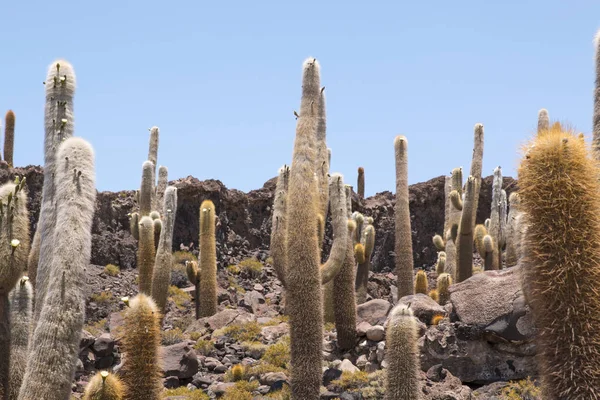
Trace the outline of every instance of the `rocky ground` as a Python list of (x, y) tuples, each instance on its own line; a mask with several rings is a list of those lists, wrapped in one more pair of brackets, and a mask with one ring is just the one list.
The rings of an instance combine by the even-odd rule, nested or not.
[[(229, 399), (260, 398), (286, 398), (289, 340), (287, 319), (282, 313), (282, 289), (268, 260), (271, 206), (275, 181), (271, 179), (260, 189), (246, 193), (225, 188), (221, 182), (213, 180), (202, 181), (188, 177), (169, 183), (178, 187), (178, 209), (174, 234), (175, 252), (178, 266), (173, 269), (169, 301), (163, 323), (163, 361), (165, 396), (171, 399), (218, 397)], [(420, 322), (421, 377), (424, 399), (536, 399), (536, 387), (527, 377), (536, 377), (532, 324), (519, 285), (519, 267), (476, 274), (473, 278), (452, 287), (450, 303), (443, 307), (423, 294), (397, 299), (394, 270), (394, 195), (388, 191), (367, 199), (353, 198), (353, 208), (373, 217), (376, 230), (376, 243), (368, 288), (369, 300), (358, 307), (358, 336), (355, 348), (348, 352), (337, 351), (335, 327), (326, 324), (324, 342), (323, 399), (383, 399), (386, 317), (394, 303), (409, 302)], [(86, 320), (73, 396), (79, 399), (87, 381), (97, 370), (111, 368), (118, 372), (122, 356), (119, 349), (124, 304), (120, 298), (137, 294), (136, 242), (128, 232), (128, 213), (136, 211), (133, 191), (98, 193), (93, 230), (92, 263), (88, 269)], [(194, 319), (194, 292), (185, 275), (182, 264), (189, 255), (196, 253), (199, 205), (203, 199), (211, 199), (216, 204), (218, 217), (217, 234), (219, 312), (211, 318)], [(444, 177), (410, 186), (410, 203), (415, 267), (427, 270), (431, 288), (436, 277), (433, 266), (436, 254), (430, 238), (443, 227)], [(0, 181), (11, 179), (16, 174), (27, 177), (33, 235), (38, 214), (43, 177), (41, 168), (33, 166), (11, 170), (0, 167)], [(483, 180), (477, 221), (482, 222), (488, 216), (491, 193), (491, 176)], [(512, 178), (504, 178), (504, 186), (509, 194), (516, 186)], [(331, 243), (326, 243), (324, 249), (326, 254)], [(120, 268), (105, 267), (111, 263)]]

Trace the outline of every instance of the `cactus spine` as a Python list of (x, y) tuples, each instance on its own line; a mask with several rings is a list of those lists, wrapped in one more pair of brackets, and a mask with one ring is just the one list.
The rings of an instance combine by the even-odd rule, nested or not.
[(73, 136), (74, 128), (73, 99), (75, 91), (76, 80), (73, 68), (69, 63), (63, 60), (54, 61), (49, 67), (45, 85), (46, 94), (44, 123), (45, 127), (44, 152), (44, 175), (41, 206), (37, 228), (40, 232), (40, 242), (39, 261), (35, 281), (36, 290), (33, 323), (32, 331), (39, 320), (39, 315), (46, 295), (51, 259), (55, 247), (53, 241), (56, 222), (55, 184), (56, 166), (56, 150), (64, 140)]
[(425, 271), (421, 270), (419, 270), (416, 275), (415, 282), (415, 294), (419, 293), (426, 294), (428, 293), (428, 280)]
[(358, 168), (357, 187), (357, 192), (358, 196), (362, 199), (364, 199), (365, 195), (365, 179), (364, 170), (363, 166)]
[(287, 203), (288, 234), (287, 249), (288, 260), (286, 278), (287, 297), (286, 302), (290, 323), (291, 347), (291, 388), (293, 400), (315, 400), (319, 399), (322, 374), (322, 312), (321, 276), (319, 265), (319, 243), (317, 235), (317, 220), (314, 216), (318, 213), (319, 198), (313, 183), (316, 156), (313, 143), (318, 124), (317, 108), (320, 98), (320, 86), (319, 65), (316, 59), (310, 58), (304, 62), (301, 108), (297, 123), (292, 164), (290, 170)]
[(123, 351), (126, 355), (123, 362), (122, 373), (122, 381), (125, 386), (125, 400), (159, 400), (162, 389), (162, 375), (159, 357), (160, 338), (160, 325), (161, 315), (154, 301), (147, 295), (141, 293), (129, 301), (129, 305), (124, 318), (124, 334), (122, 340)]
[(102, 371), (97, 373), (86, 386), (83, 400), (120, 400), (124, 399), (124, 395), (125, 389), (120, 379), (115, 375), (111, 374), (106, 371)]
[(172, 266), (172, 242), (175, 219), (177, 208), (177, 187), (171, 186), (166, 189), (164, 199), (164, 225), (162, 229), (158, 247), (152, 281), (152, 296), (161, 312), (164, 312), (167, 301), (168, 289), (171, 281), (170, 278)]
[(563, 130), (558, 126), (553, 126), (549, 131), (536, 137), (520, 165), (518, 170), (521, 206), (524, 214), (526, 227), (524, 244), (527, 249), (523, 259), (523, 289), (529, 302), (537, 331), (536, 344), (542, 392), (541, 397), (548, 400), (561, 399), (591, 399), (600, 398), (600, 354), (598, 350), (600, 335), (597, 328), (600, 323), (600, 298), (596, 295), (600, 279), (600, 183), (597, 178), (600, 172), (596, 161), (591, 158), (585, 143), (578, 139), (573, 132)]
[(417, 342), (417, 327), (415, 319), (411, 310), (403, 304), (399, 304), (390, 314), (386, 338), (386, 359), (389, 364), (387, 371), (387, 379), (385, 395), (385, 400), (418, 400), (420, 391), (419, 378), (420, 365), (419, 360), (419, 352)]
[(199, 263), (200, 273), (200, 296), (197, 300), (200, 304), (200, 311), (201, 317), (206, 317), (214, 315), (217, 310), (217, 274), (216, 257), (215, 220), (216, 216), (214, 203), (209, 200), (204, 200), (200, 207), (200, 233), (199, 237), (200, 247)]
[(351, 238), (356, 225), (352, 220), (348, 220), (347, 224), (348, 228), (348, 235), (346, 247), (346, 256), (342, 268), (333, 281), (333, 291), (335, 323), (337, 334), (337, 342), (340, 349), (347, 350), (354, 347), (356, 340), (356, 302), (354, 286), (355, 282), (355, 258), (353, 242)]
[[(56, 186), (56, 224), (54, 236), (51, 240), (54, 250), (50, 264), (47, 296), (43, 299), (42, 310), (31, 341), (26, 370), (19, 396), (19, 400), (34, 399), (61, 399), (68, 398), (79, 352), (80, 337), (84, 322), (85, 304), (84, 288), (81, 283), (85, 281), (85, 270), (89, 263), (91, 252), (91, 231), (95, 205), (96, 193), (93, 148), (82, 138), (70, 138), (63, 142), (57, 151)], [(37, 298), (36, 305), (42, 303), (42, 299)]]
[(473, 242), (473, 217), (474, 197), (477, 184), (475, 178), (469, 176), (466, 183), (465, 198), (459, 226), (456, 244), (457, 258), (458, 267), (456, 271), (456, 278), (457, 282), (461, 282), (472, 276)]
[(8, 399), (17, 399), (27, 361), (27, 350), (28, 346), (29, 330), (33, 308), (33, 288), (29, 281), (28, 277), (22, 277), (20, 281), (11, 292), (10, 297), (11, 333), (10, 376)]
[(397, 280), (398, 294), (398, 298), (408, 295), (414, 294), (412, 238), (410, 218), (408, 182), (408, 168), (407, 139), (403, 136), (397, 136), (394, 141), (396, 165), (396, 191), (395, 216), (395, 257)]
[(151, 295), (152, 287), (152, 280), (155, 257), (154, 234), (154, 227), (153, 220), (148, 215), (141, 218), (139, 225), (139, 239), (137, 259), (139, 275), (139, 292)]
[(4, 158), (5, 160), (11, 168), (14, 166), (13, 159), (14, 143), (15, 121), (15, 116), (14, 111), (10, 110), (6, 113), (5, 120), (5, 127), (4, 150)]
[(23, 188), (24, 180), (18, 184), (10, 183), (5, 184), (0, 187), (0, 394), (4, 393), (3, 396), (8, 396), (10, 375), (9, 367), (11, 356), (11, 323), (9, 297), (10, 292), (20, 279), (27, 262), (27, 254), (29, 250), (29, 219), (26, 205), (27, 197)]

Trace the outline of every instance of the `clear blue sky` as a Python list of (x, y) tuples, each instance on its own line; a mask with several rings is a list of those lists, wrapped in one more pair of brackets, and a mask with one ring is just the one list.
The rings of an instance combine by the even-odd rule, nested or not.
[(590, 138), (594, 73), (593, 37), (600, 24), (600, 2), (585, 1), (506, 1), (500, 2), (312, 1), (63, 1), (59, 2), (37, 1), (2, 2), (0, 32), (2, 43), (0, 113), (12, 108), (16, 114), (15, 164), (42, 164), (44, 81), (48, 64), (62, 56), (74, 65), (78, 82), (75, 103), (75, 134), (90, 140), (96, 151), (98, 190), (138, 189), (142, 163), (147, 158), (148, 128), (154, 125), (161, 127), (159, 164), (168, 166), (170, 180), (191, 175), (200, 179), (219, 178), (226, 186), (246, 191), (258, 188), (291, 158), (295, 128), (294, 110), (299, 108), (302, 61), (310, 55), (319, 59), (328, 102), (328, 146), (332, 148), (332, 172), (341, 172), (355, 186), (357, 166), (365, 167), (367, 195), (394, 188), (394, 136), (404, 134), (409, 140), (409, 182), (415, 183), (448, 173), (455, 166), (470, 167), (474, 123), (485, 125), (484, 176), (491, 174), (494, 167), (501, 164), (505, 175), (516, 175), (520, 145), (536, 128), (538, 109), (548, 108), (551, 119), (567, 120)]

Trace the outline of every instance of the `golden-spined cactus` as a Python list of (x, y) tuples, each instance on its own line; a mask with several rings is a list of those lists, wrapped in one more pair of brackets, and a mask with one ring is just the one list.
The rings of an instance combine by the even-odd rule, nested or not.
[(572, 132), (554, 124), (550, 129), (537, 136), (530, 144), (518, 170), (521, 206), (526, 220), (525, 245), (527, 249), (523, 257), (523, 285), (537, 330), (536, 345), (543, 398), (548, 400), (565, 399), (575, 400), (600, 398), (600, 333), (597, 328), (600, 324), (600, 298), (597, 294), (600, 281), (600, 171), (585, 143)]
[(106, 371), (100, 371), (86, 384), (83, 400), (123, 400), (124, 398), (125, 388), (119, 377)]
[(415, 294), (419, 293), (426, 294), (427, 294), (428, 290), (428, 281), (427, 274), (422, 270), (418, 270), (415, 279)]

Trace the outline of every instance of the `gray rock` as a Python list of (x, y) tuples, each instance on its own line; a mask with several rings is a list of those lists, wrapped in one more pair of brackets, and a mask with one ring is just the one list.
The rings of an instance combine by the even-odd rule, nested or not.
[(271, 372), (269, 373), (265, 373), (259, 376), (259, 382), (264, 385), (268, 385), (270, 387), (274, 385), (276, 383), (280, 381), (283, 381), (287, 382), (288, 380), (287, 376), (282, 372)]
[(198, 371), (199, 364), (198, 359), (191, 345), (186, 342), (182, 342), (169, 346), (162, 347), (161, 358), (163, 372), (165, 377), (171, 376), (175, 376), (180, 379), (192, 378)]
[(350, 373), (358, 372), (359, 370), (350, 360), (346, 359), (344, 359), (340, 365), (339, 368), (342, 372), (352, 372)]
[(378, 342), (382, 341), (385, 337), (385, 331), (382, 325), (375, 325), (368, 329), (366, 333), (367, 338), (372, 341)]
[(289, 325), (286, 323), (282, 323), (272, 326), (266, 326), (261, 329), (261, 335), (265, 341), (269, 343), (273, 343), (277, 341), (281, 337), (289, 333)]
[(429, 296), (421, 293), (413, 295), (405, 296), (400, 299), (398, 303), (407, 305), (410, 304), (410, 308), (413, 312), (414, 316), (418, 318), (422, 322), (428, 325), (431, 324), (432, 318), (436, 315), (446, 315), (445, 309), (441, 306)]
[(357, 323), (359, 324), (364, 321), (368, 322), (372, 325), (383, 324), (385, 321), (388, 313), (392, 307), (392, 304), (385, 300), (381, 299), (375, 299), (370, 301), (363, 303), (357, 306)]
[(364, 369), (366, 365), (368, 362), (367, 356), (363, 354), (359, 356), (356, 362), (356, 366), (360, 369)]
[(357, 334), (359, 337), (363, 337), (366, 336), (367, 332), (372, 326), (369, 322), (363, 321), (358, 324), (356, 330), (357, 330)]
[(114, 341), (109, 333), (104, 333), (95, 340), (92, 349), (95, 355), (99, 357), (104, 357), (111, 356), (113, 352), (114, 348)]
[(79, 346), (81, 351), (87, 348), (88, 348), (94, 344), (96, 339), (95, 338), (92, 334), (85, 330), (82, 330), (82, 332)]
[(256, 317), (252, 314), (240, 309), (225, 309), (210, 317), (202, 318), (195, 321), (186, 329), (186, 333), (197, 332), (201, 332), (206, 327), (210, 328), (213, 331), (235, 323), (243, 324), (244, 323), (256, 321)]
[[(468, 386), (462, 385), (462, 382), (448, 371), (438, 365), (433, 367), (428, 370), (427, 374), (421, 373), (420, 378), (422, 382), (421, 386), (424, 395), (423, 400), (472, 400), (472, 391)], [(486, 398), (481, 398), (482, 400)]]
[(224, 394), (226, 390), (235, 386), (235, 383), (231, 382), (226, 383), (220, 382), (215, 382), (209, 387), (209, 391), (213, 392), (215, 395), (220, 396)]
[(260, 309), (260, 305), (265, 304), (265, 297), (258, 291), (253, 290), (245, 293), (243, 299), (239, 303), (240, 306), (243, 307), (250, 312), (257, 314)]

